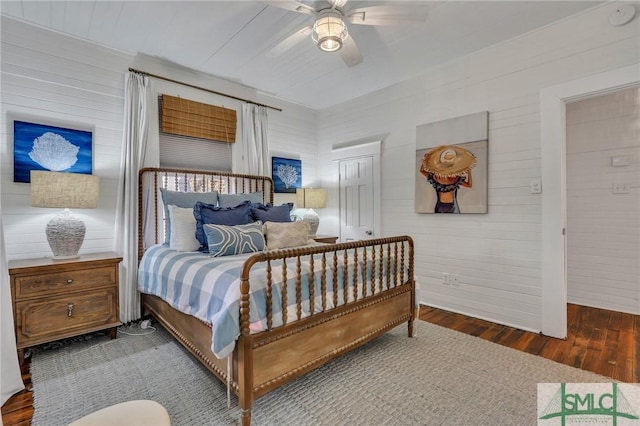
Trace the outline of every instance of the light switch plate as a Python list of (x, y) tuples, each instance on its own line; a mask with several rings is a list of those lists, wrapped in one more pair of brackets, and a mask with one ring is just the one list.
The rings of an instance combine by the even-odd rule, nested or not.
[(614, 167), (618, 167), (627, 166), (631, 164), (631, 158), (628, 156), (625, 155), (621, 156), (615, 156), (611, 157), (611, 166)]
[(541, 179), (542, 178), (535, 178), (530, 181), (530, 190), (532, 194), (537, 194), (542, 192)]

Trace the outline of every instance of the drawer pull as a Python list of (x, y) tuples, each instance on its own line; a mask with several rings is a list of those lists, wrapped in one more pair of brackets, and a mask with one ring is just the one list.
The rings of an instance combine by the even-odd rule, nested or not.
[(68, 279), (67, 282), (67, 284), (72, 284), (73, 283), (73, 279)]
[(71, 302), (68, 306), (68, 317), (72, 317), (73, 313), (74, 306)]

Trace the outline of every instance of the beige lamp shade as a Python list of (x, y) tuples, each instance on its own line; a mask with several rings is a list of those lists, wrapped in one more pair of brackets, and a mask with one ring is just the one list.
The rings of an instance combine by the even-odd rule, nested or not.
[(83, 221), (71, 214), (69, 208), (84, 209), (92, 209), (97, 208), (99, 196), (99, 177), (91, 175), (71, 173), (36, 171), (31, 171), (31, 203), (34, 207), (57, 208), (64, 208), (65, 211), (51, 219), (46, 228), (47, 240), (53, 253), (53, 259), (68, 259), (77, 258), (85, 236), (86, 228)]
[(31, 205), (35, 207), (58, 208), (91, 209), (97, 208), (99, 196), (99, 177), (92, 175), (71, 173), (39, 171), (31, 170)]
[(322, 208), (326, 207), (326, 190), (319, 188), (298, 188), (296, 191), (296, 204), (297, 208), (304, 208), (308, 209), (307, 213), (302, 218), (309, 223), (309, 237), (313, 238), (316, 234), (319, 224), (319, 217), (313, 209), (316, 208)]
[(296, 204), (297, 208), (322, 208), (326, 207), (326, 190), (319, 188), (297, 188), (296, 191)]

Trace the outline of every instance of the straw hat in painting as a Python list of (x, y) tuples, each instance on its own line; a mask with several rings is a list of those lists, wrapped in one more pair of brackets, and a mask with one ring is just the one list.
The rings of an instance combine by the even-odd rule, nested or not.
[(468, 150), (462, 147), (455, 145), (443, 145), (432, 149), (424, 155), (422, 165), (422, 170), (429, 172), (438, 177), (448, 177), (460, 175), (461, 173), (468, 172), (475, 166), (477, 160), (474, 155)]

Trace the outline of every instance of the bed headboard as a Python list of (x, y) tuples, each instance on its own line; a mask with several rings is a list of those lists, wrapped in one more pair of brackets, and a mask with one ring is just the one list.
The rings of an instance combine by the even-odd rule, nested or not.
[(141, 258), (145, 248), (160, 242), (163, 236), (164, 224), (164, 213), (160, 188), (181, 192), (207, 192), (216, 191), (223, 194), (235, 194), (261, 191), (263, 195), (263, 203), (273, 203), (274, 189), (272, 178), (265, 176), (237, 174), (224, 172), (166, 168), (144, 168), (139, 171), (138, 192), (138, 258)]

